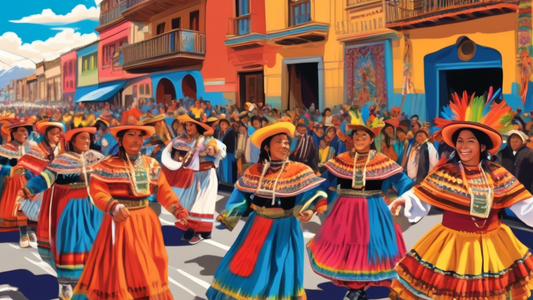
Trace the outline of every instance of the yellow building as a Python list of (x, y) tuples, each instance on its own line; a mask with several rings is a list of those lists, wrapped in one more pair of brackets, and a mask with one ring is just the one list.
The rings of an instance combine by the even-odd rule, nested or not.
[[(531, 18), (518, 13), (519, 1), (495, 1), (491, 0), (482, 2), (471, 0), (462, 1), (386, 0), (384, 4), (386, 27), (396, 31), (397, 36), (393, 42), (393, 73), (394, 99), (389, 105), (402, 106), (403, 99), (403, 109), (408, 115), (417, 114), (424, 120), (430, 121), (441, 113), (442, 107), (449, 103), (450, 95), (454, 92), (464, 92), (482, 94), (492, 86), (495, 91), (501, 88), (508, 103), (515, 108), (519, 107), (523, 109), (526, 98), (530, 66), (528, 73), (521, 71), (521, 62), (516, 58), (519, 52), (529, 57), (531, 45)], [(518, 41), (519, 20), (527, 19), (521, 28), (530, 37), (523, 41)], [(522, 73), (526, 73), (525, 84), (521, 83)]]
[(274, 66), (264, 66), (264, 85), (267, 104), (285, 109), (294, 107), (307, 108), (312, 104), (322, 111), (327, 107), (331, 108), (335, 105), (343, 103), (343, 53), (342, 44), (337, 41), (336, 30), (333, 22), (335, 6), (335, 1), (313, 0), (268, 0), (265, 7), (267, 43), (278, 47)]
[(389, 110), (394, 106), (400, 107), (408, 115), (418, 114), (422, 120), (433, 120), (448, 103), (452, 92), (484, 93), (492, 86), (496, 92), (500, 87), (506, 100), (512, 107), (529, 112), (533, 107), (533, 87), (529, 87), (529, 79), (533, 71), (533, 64), (531, 60), (531, 15), (528, 11), (531, 7), (530, 3), (521, 3), (509, 0), (467, 1), (390, 0), (337, 0), (332, 25), (336, 27), (338, 41), (343, 44), (344, 68), (344, 102), (350, 104), (363, 105), (371, 100), (381, 112)]
[(337, 33), (337, 39), (342, 48), (342, 54), (344, 58), (344, 75), (342, 79), (344, 88), (344, 103), (351, 105), (364, 105), (370, 102), (382, 111), (387, 111), (394, 98), (393, 77), (398, 71), (393, 64), (393, 50), (397, 40), (396, 33), (392, 30), (385, 28), (385, 19), (382, 1), (378, 0), (336, 0), (335, 4), (334, 19), (332, 23)]

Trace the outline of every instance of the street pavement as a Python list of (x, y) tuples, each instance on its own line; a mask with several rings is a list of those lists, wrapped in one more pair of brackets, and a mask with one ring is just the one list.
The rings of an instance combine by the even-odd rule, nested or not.
[[(160, 218), (162, 229), (169, 258), (168, 273), (170, 287), (175, 299), (186, 300), (197, 300), (206, 299), (205, 293), (211, 283), (217, 267), (243, 227), (245, 221), (241, 220), (232, 232), (225, 229), (215, 228), (211, 240), (204, 240), (196, 245), (190, 245), (180, 240), (182, 232), (174, 226), (175, 218), (163, 209)], [(31, 248), (19, 249), (18, 244), (18, 233), (0, 233), (0, 299), (4, 299), (2, 295), (12, 295), (8, 299), (23, 299), (36, 300), (57, 299), (58, 288), (54, 270), (41, 260), (36, 249)], [(346, 289), (335, 286), (312, 271), (306, 253), (304, 282), (308, 299), (313, 300), (332, 299), (342, 300)], [(421, 236), (441, 220), (441, 215), (432, 215), (423, 219), (418, 223), (412, 226), (403, 218), (396, 219), (402, 228), (407, 249), (411, 248)], [(319, 229), (321, 220), (315, 215), (310, 222), (302, 225), (305, 241), (309, 241)], [(384, 288), (372, 288), (367, 291), (369, 299), (388, 299), (388, 290)], [(222, 210), (230, 193), (224, 192), (219, 192), (217, 203), (217, 213)]]

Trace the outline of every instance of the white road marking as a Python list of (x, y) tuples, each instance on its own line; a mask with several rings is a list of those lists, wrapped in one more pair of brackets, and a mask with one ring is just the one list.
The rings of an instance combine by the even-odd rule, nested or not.
[(9, 243), (8, 244), (9, 246), (15, 249), (20, 250), (21, 248), (17, 245)]
[(197, 296), (196, 294), (187, 288), (176, 281), (170, 277), (168, 277), (169, 282), (173, 283), (174, 284), (187, 292), (193, 296)]
[(175, 225), (175, 222), (171, 222), (166, 220), (162, 218), (159, 218), (162, 224), (167, 225)]
[(16, 287), (11, 286), (8, 284), (3, 284), (1, 285), (0, 286), (0, 292), (11, 291), (16, 291), (19, 289)]
[(205, 239), (201, 241), (203, 242), (214, 246), (215, 246), (225, 251), (227, 251), (231, 248), (230, 247), (217, 242), (211, 239)]
[(198, 278), (197, 278), (190, 274), (180, 269), (176, 269), (179, 273), (185, 276), (193, 281), (206, 289), (208, 289), (210, 286), (210, 284)]
[(41, 261), (34, 261), (28, 258), (29, 257), (24, 257), (26, 260), (42, 269), (47, 273), (55, 277), (57, 277), (57, 273), (45, 262)]

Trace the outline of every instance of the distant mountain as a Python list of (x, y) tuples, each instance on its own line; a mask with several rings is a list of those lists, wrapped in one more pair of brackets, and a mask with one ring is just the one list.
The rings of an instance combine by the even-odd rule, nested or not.
[(34, 74), (35, 74), (35, 69), (29, 69), (23, 68), (16, 66), (15, 66), (10, 69), (4, 70), (0, 70), (0, 88), (3, 88), (9, 84), (10, 80), (22, 78), (30, 76)]

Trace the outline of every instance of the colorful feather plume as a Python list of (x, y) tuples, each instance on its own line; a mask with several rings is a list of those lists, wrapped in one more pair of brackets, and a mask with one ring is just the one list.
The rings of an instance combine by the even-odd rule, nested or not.
[(480, 123), (490, 127), (501, 133), (507, 132), (513, 128), (511, 122), (515, 113), (507, 104), (504, 99), (500, 103), (496, 103), (495, 99), (498, 99), (501, 94), (501, 88), (494, 92), (491, 86), (488, 92), (477, 97), (475, 93), (469, 96), (465, 90), (460, 98), (457, 93), (452, 94), (452, 98), (449, 105), (443, 108), (440, 118), (435, 118), (435, 125), (441, 128), (454, 121), (467, 121)]

